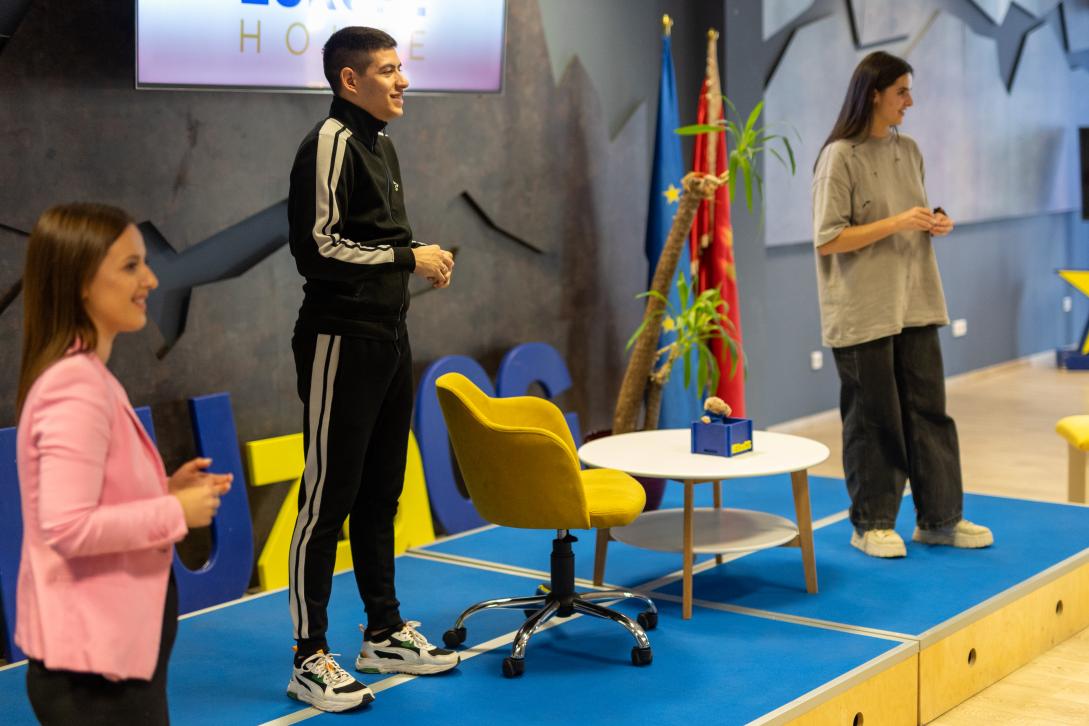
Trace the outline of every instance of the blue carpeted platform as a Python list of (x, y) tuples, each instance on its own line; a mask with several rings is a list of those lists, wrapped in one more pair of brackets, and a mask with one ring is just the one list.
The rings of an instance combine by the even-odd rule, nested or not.
[[(257, 724), (299, 711), (302, 705), (283, 695), (289, 678), (293, 640), (286, 592), (278, 592), (182, 620), (170, 665), (168, 690), (173, 724)], [(526, 578), (403, 557), (397, 560), (397, 585), (404, 618), (423, 621), (422, 630), (436, 643), (466, 605), (501, 594), (513, 594), (520, 589), (531, 595), (537, 583)], [(362, 640), (357, 625), (365, 621), (352, 573), (336, 575), (329, 610), (329, 647), (345, 656), (342, 662), (349, 669)], [(8, 725), (36, 723), (25, 695), (25, 666), (0, 671), (0, 723)], [(519, 611), (483, 615), (472, 622), (467, 647), (518, 628), (523, 618)]]
[[(845, 520), (814, 532), (820, 593), (814, 596), (806, 594), (796, 551), (788, 549), (765, 550), (704, 572), (694, 578), (694, 598), (899, 633), (915, 637), (1089, 548), (1089, 508), (1084, 507), (965, 494), (965, 517), (993, 528), (996, 545), (983, 550), (962, 550), (911, 543), (915, 515), (909, 498), (904, 501), (896, 527), (909, 548), (904, 559), (882, 560), (866, 556), (849, 545), (851, 525)], [(663, 587), (661, 591), (680, 596), (680, 582)]]
[[(917, 644), (775, 619), (775, 613), (897, 633), (912, 639), (1089, 548), (1089, 508), (966, 494), (966, 516), (993, 527), (998, 544), (989, 550), (969, 551), (909, 545), (909, 557), (892, 562), (868, 558), (849, 546), (850, 524), (841, 520), (815, 532), (820, 595), (806, 595), (797, 549), (776, 548), (746, 556), (696, 576), (695, 598), (768, 611), (768, 618), (696, 606), (692, 620), (682, 620), (678, 603), (658, 598), (660, 626), (650, 633), (655, 663), (646, 669), (630, 665), (631, 637), (616, 625), (582, 617), (537, 634), (530, 644), (524, 678), (504, 679), (499, 666), (510, 649), (505, 644), (466, 660), (456, 672), (435, 677), (410, 679), (381, 691), (374, 706), (346, 715), (312, 714), (283, 695), (290, 667), (291, 625), (284, 592), (247, 600), (183, 620), (171, 664), (170, 693), (173, 724), (252, 724), (281, 719), (287, 724), (308, 716), (322, 720), (397, 719), (399, 726), (453, 722), (554, 722), (689, 724), (698, 719), (733, 725), (757, 719), (850, 674), (849, 684), (859, 683), (911, 655)], [(423, 629), (436, 643), (462, 609), (479, 600), (534, 592), (537, 579), (412, 556), (398, 558), (398, 588), (405, 617), (423, 621)], [(546, 569), (550, 542), (546, 532), (491, 529), (426, 548), (535, 569)], [(349, 666), (360, 641), (361, 606), (351, 573), (336, 576), (330, 611), (330, 642)], [(612, 543), (607, 579), (637, 584), (676, 570), (679, 558)], [(724, 504), (792, 515), (789, 481), (751, 480), (724, 487)], [(0, 671), (0, 723), (35, 723), (24, 693), (25, 666)], [(467, 647), (509, 635), (523, 622), (521, 611), (487, 611), (469, 619)], [(841, 480), (813, 479), (814, 519), (839, 511), (846, 502)], [(588, 576), (592, 560), (592, 536), (580, 541), (581, 575)], [(906, 500), (897, 529), (908, 539), (912, 529), (912, 504)], [(710, 505), (710, 487), (703, 487), (699, 504)], [(634, 616), (639, 605), (629, 602), (618, 607)], [(679, 596), (680, 582), (661, 590)]]
[[(316, 716), (321, 719), (396, 718), (400, 726), (449, 722), (456, 708), (457, 722), (494, 722), (515, 718), (522, 723), (554, 723), (560, 717), (588, 723), (637, 722), (651, 716), (657, 724), (685, 724), (713, 712), (717, 723), (743, 723), (775, 709), (903, 645), (899, 642), (700, 608), (692, 620), (682, 621), (678, 605), (661, 601), (659, 627), (651, 633), (655, 664), (639, 669), (630, 663), (631, 636), (613, 623), (578, 617), (538, 634), (530, 643), (525, 677), (513, 680), (503, 678), (500, 667), (508, 645), (467, 660), (458, 671), (434, 677), (413, 679), (381, 692), (377, 703), (353, 714)], [(171, 664), (170, 693), (173, 724), (251, 724), (292, 716), (305, 708), (282, 694), (288, 675), (291, 639), (284, 592), (246, 601), (182, 621)], [(533, 579), (408, 557), (398, 559), (398, 586), (407, 617), (423, 619), (425, 630), (436, 640), (465, 606), (488, 597), (533, 590)], [(350, 662), (359, 643), (359, 605), (352, 575), (337, 575), (330, 609), (331, 643)], [(35, 723), (24, 690), (25, 666), (0, 672), (0, 713), (4, 724)], [(518, 611), (488, 611), (469, 619), (467, 647), (515, 630), (524, 616)], [(634, 616), (637, 603), (619, 606)]]
[(396, 713), (399, 726), (426, 726), (450, 722), (451, 708), (458, 709), (457, 723), (584, 724), (640, 724), (691, 726), (695, 723), (742, 724), (751, 721), (902, 645), (897, 642), (700, 608), (689, 621), (682, 620), (679, 604), (660, 602), (660, 627), (650, 633), (654, 654), (654, 664), (640, 668), (631, 665), (629, 652), (633, 641), (624, 630), (605, 622), (583, 617), (534, 636), (527, 651), (526, 671), (520, 679), (505, 679), (500, 672), (507, 649), (494, 650), (463, 663), (459, 674), (444, 681), (423, 679), (382, 693), (374, 706), (375, 715)]
[[(542, 571), (549, 570), (551, 539), (546, 531), (493, 528), (469, 536), (439, 541), (419, 549)], [(682, 564), (680, 553), (662, 553), (639, 549), (613, 541), (609, 546), (605, 582), (631, 587), (646, 583), (679, 570)], [(722, 482), (723, 507), (768, 511), (795, 520), (793, 497), (789, 474)], [(810, 497), (813, 521), (845, 510), (850, 505), (842, 479), (810, 477)], [(593, 576), (595, 533), (591, 531), (575, 531), (579, 541), (574, 546), (576, 557), (576, 576), (588, 580)], [(683, 508), (683, 486), (672, 481), (666, 488), (661, 508)], [(695, 505), (709, 507), (713, 504), (711, 484), (695, 485)], [(797, 549), (792, 551), (796, 560), (800, 561)]]

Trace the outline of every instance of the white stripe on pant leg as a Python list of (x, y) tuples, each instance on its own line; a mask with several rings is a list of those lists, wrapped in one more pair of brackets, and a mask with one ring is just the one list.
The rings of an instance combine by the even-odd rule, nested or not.
[(325, 477), (327, 446), (327, 431), (331, 412), (332, 392), (339, 352), (339, 338), (321, 334), (317, 338), (311, 376), (309, 408), (310, 438), (303, 475), (304, 507), (299, 511), (292, 539), (289, 560), (289, 602), (296, 638), (309, 637), (309, 619), (306, 609), (305, 576), (305, 549), (320, 511), (320, 495)]
[(316, 440), (321, 421), (321, 404), (324, 399), (323, 382), (330, 341), (329, 335), (318, 335), (316, 339), (309, 390), (308, 413), (310, 437), (308, 448), (305, 454), (305, 464), (301, 484), (304, 494), (303, 500), (304, 505), (298, 512), (289, 551), (289, 603), (296, 639), (304, 637), (300, 630), (300, 603), (305, 601), (300, 595), (300, 591), (304, 589), (304, 578), (296, 576), (298, 548), (306, 522), (306, 506), (310, 501), (313, 488), (319, 470)]
[[(314, 516), (310, 518), (309, 526), (303, 537), (300, 548), (301, 557), (300, 571), (305, 573), (306, 567), (307, 548), (313, 531), (320, 517), (323, 492), (329, 466), (328, 455), (328, 434), (330, 426), (336, 376), (338, 368), (341, 336), (333, 336), (329, 367), (324, 392), (324, 418), (320, 436), (319, 451), (321, 465), (317, 484), (314, 491)], [(309, 638), (309, 619), (305, 599), (303, 599), (302, 619), (302, 628)]]

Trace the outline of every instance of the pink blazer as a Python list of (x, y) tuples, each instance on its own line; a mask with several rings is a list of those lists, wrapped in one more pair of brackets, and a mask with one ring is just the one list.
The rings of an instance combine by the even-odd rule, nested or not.
[(122, 386), (94, 353), (73, 353), (49, 367), (32, 386), (21, 413), (17, 435), (17, 457), (24, 531), (17, 590), (15, 641), (29, 657), (42, 660), (47, 668), (97, 673), (113, 679), (130, 678), (151, 679), (158, 658), (163, 612), (174, 543), (187, 533), (181, 504), (168, 493), (167, 479), (159, 454), (139, 422)]

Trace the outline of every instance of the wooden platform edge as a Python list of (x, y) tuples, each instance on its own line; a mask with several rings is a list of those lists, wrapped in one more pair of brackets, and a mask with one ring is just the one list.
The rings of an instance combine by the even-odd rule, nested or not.
[(827, 724), (849, 724), (860, 711), (869, 723), (892, 724), (917, 724), (918, 660), (919, 649), (917, 642), (906, 642), (836, 678), (751, 722), (749, 726), (777, 726), (781, 724), (812, 726)]
[(1033, 576), (997, 594), (985, 601), (960, 613), (918, 636), (921, 648), (925, 649), (972, 624), (977, 622), (1043, 588), (1055, 581), (1077, 571), (1085, 569), (1089, 562), (1089, 549), (1085, 549)]
[(1081, 556), (1078, 567), (1066, 567), (1059, 573), (1045, 579), (1033, 578), (1022, 585), (1035, 584), (1034, 588), (1018, 587), (1013, 589), (1020, 595), (1016, 599), (1004, 598), (986, 614), (971, 621), (954, 618), (961, 625), (951, 633), (946, 627), (941, 629), (945, 636), (935, 641), (920, 642), (919, 667), (919, 723), (928, 723), (1089, 626), (1089, 563)]

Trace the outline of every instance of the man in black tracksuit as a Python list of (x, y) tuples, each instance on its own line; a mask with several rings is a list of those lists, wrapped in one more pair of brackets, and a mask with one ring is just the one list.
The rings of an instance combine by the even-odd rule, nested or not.
[(290, 549), (289, 597), (297, 647), (288, 695), (324, 710), (342, 711), (374, 700), (373, 692), (342, 669), (328, 652), (326, 615), (339, 531), (349, 514), (351, 548), (357, 584), (366, 610), (367, 625), (356, 669), (363, 672), (435, 673), (457, 666), (458, 654), (432, 646), (400, 613), (394, 585), (394, 519), (403, 483), (412, 405), (412, 364), (405, 317), (409, 302), (408, 279), (414, 272), (440, 288), (448, 286), (454, 263), (449, 252), (413, 240), (405, 208), (398, 160), (391, 140), (383, 132), (386, 122), (402, 115), (406, 83), (392, 37), (372, 28), (350, 27), (333, 33), (323, 50), (325, 73), (335, 93), (329, 115), (302, 140), (291, 174), (289, 202), (290, 247), (304, 281), (304, 297), (292, 342), (304, 415), (305, 467), (299, 494), (299, 512)]

